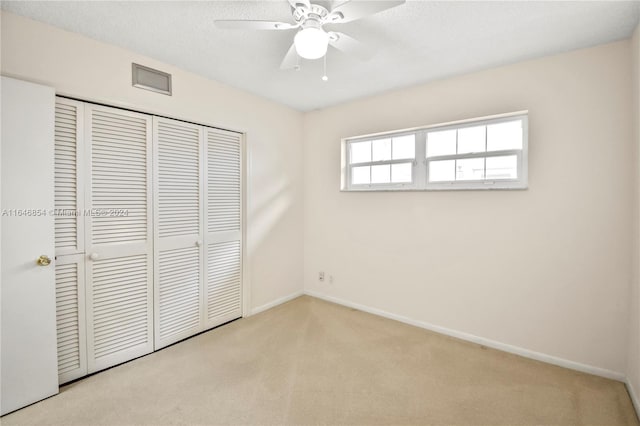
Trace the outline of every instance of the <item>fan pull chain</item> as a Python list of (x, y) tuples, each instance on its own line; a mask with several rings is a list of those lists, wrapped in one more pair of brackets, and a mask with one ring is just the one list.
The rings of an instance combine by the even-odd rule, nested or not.
[(328, 82), (327, 69), (327, 55), (325, 54), (323, 58), (324, 66), (324, 74), (322, 77), (322, 81), (326, 82), (327, 80)]

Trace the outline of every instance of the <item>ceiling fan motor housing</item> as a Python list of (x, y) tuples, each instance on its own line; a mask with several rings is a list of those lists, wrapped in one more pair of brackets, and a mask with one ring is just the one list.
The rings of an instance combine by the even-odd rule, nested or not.
[(296, 22), (305, 25), (309, 21), (316, 21), (321, 25), (323, 21), (329, 14), (328, 10), (322, 6), (315, 4), (311, 4), (309, 8), (306, 5), (298, 3), (292, 12), (294, 18)]

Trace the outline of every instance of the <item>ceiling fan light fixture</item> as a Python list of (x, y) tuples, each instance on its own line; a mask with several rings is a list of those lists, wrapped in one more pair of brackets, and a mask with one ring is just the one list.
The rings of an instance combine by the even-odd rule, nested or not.
[(301, 57), (307, 59), (318, 59), (324, 56), (327, 51), (329, 39), (329, 35), (322, 29), (313, 27), (308, 27), (301, 30), (295, 35), (294, 42), (297, 54)]

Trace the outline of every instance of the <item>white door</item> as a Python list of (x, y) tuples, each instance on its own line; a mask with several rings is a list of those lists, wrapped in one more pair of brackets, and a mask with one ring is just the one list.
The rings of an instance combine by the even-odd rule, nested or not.
[(202, 127), (188, 123), (154, 116), (154, 175), (155, 197), (155, 315), (155, 350), (197, 333), (203, 329), (203, 218), (203, 158)]
[(89, 213), (85, 217), (87, 350), (89, 373), (115, 365), (153, 351), (152, 206), (152, 191), (151, 184), (152, 116), (117, 109), (85, 104), (85, 155), (86, 161), (85, 206)]
[(242, 152), (242, 134), (211, 128), (205, 128), (206, 188), (205, 266), (206, 270), (205, 301), (206, 310), (205, 327), (211, 328), (242, 316)]
[[(0, 414), (7, 413), (57, 393), (58, 387), (56, 344), (56, 305), (54, 263), (54, 148), (54, 114), (55, 92), (52, 88), (3, 77), (1, 83), (1, 206), (2, 210), (1, 235), (1, 356), (0, 379), (1, 385)], [(42, 256), (41, 266), (36, 261)], [(52, 262), (46, 265), (48, 257)]]

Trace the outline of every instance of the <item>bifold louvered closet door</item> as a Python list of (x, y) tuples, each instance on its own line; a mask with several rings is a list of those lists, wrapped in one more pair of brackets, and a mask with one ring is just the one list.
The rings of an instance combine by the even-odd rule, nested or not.
[(242, 315), (241, 268), (242, 238), (241, 217), (242, 165), (241, 134), (155, 117), (154, 121), (155, 163), (156, 223), (155, 264), (156, 348), (162, 347), (203, 330), (225, 323)]
[(153, 264), (152, 191), (151, 182), (152, 116), (101, 106), (86, 104), (85, 108), (86, 176), (85, 207), (90, 214), (85, 214), (85, 246), (88, 261), (86, 267), (87, 298), (88, 366), (89, 372), (105, 368), (153, 351), (153, 289), (152, 272)]
[(203, 330), (202, 304), (203, 296), (203, 263), (202, 250), (203, 238), (202, 231), (204, 222), (202, 201), (204, 192), (203, 184), (202, 149), (202, 127), (178, 121), (154, 117), (154, 179), (156, 199), (155, 210), (155, 307), (155, 340), (156, 348), (162, 347)]
[(241, 275), (242, 232), (241, 221), (242, 197), (241, 134), (217, 129), (206, 128), (205, 132), (206, 170), (206, 281), (205, 292), (206, 314), (206, 327), (219, 325), (242, 315)]
[(57, 98), (55, 143), (56, 269), (59, 381), (63, 383), (148, 353), (212, 327), (242, 316), (241, 266), (242, 240), (242, 139), (240, 134), (179, 121), (61, 98)]
[(61, 98), (57, 98), (55, 113), (55, 210), (55, 240), (56, 252), (55, 271), (56, 293), (58, 368), (60, 384), (87, 375), (86, 327), (85, 308), (85, 278), (84, 269), (85, 261), (84, 248), (83, 219), (78, 210), (84, 206), (83, 171), (79, 166), (83, 161), (83, 146), (82, 141), (84, 117), (84, 103)]

